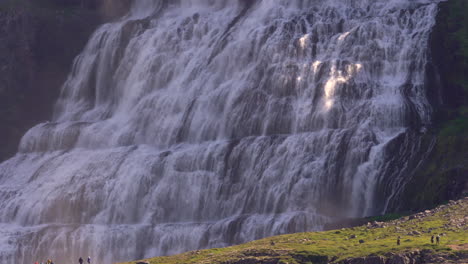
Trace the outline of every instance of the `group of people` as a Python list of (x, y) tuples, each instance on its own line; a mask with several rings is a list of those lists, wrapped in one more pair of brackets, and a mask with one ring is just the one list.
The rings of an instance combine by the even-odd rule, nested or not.
[[(53, 264), (55, 263), (51, 260), (49, 259), (45, 262), (35, 262), (35, 264)], [(80, 263), (78, 264), (83, 264), (84, 262), (83, 258), (81, 256), (78, 261)], [(91, 259), (88, 255), (87, 262), (87, 264), (91, 264)]]
[[(88, 255), (87, 262), (89, 264), (91, 264), (91, 259)], [(80, 256), (79, 260), (79, 264), (83, 264), (83, 260)]]
[[(439, 244), (440, 242), (440, 237), (438, 234), (435, 238), (436, 238), (436, 244)], [(433, 234), (431, 237), (431, 243), (434, 243), (434, 236)]]
[[(436, 239), (436, 243), (437, 245), (440, 244), (440, 236), (438, 233), (436, 236), (432, 235), (431, 237), (431, 241), (432, 245), (434, 242), (434, 238)], [(401, 237), (399, 236), (398, 235), (397, 241), (397, 245), (400, 245), (401, 242), (400, 241)]]

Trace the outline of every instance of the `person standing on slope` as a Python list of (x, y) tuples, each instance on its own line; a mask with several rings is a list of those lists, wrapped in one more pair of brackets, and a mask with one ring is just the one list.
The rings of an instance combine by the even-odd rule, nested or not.
[(79, 264), (83, 264), (83, 259), (80, 257), (78, 261), (79, 261)]
[(91, 260), (90, 256), (88, 256), (87, 261), (88, 264), (91, 264)]

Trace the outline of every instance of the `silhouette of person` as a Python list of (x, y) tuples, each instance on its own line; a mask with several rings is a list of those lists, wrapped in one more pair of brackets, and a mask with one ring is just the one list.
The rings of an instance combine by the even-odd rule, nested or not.
[(83, 259), (80, 257), (78, 261), (79, 261), (79, 264), (83, 264)]

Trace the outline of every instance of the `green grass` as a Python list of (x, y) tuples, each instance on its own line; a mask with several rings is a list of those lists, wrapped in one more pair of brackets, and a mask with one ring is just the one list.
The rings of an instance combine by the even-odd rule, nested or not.
[[(350, 258), (362, 257), (372, 255), (383, 255), (389, 252), (402, 252), (427, 249), (437, 252), (449, 252), (453, 250), (447, 245), (459, 245), (468, 243), (468, 234), (466, 230), (454, 228), (447, 225), (451, 219), (462, 218), (468, 215), (468, 201), (461, 205), (450, 206), (434, 215), (419, 219), (388, 222), (388, 226), (384, 228), (375, 228), (371, 229), (364, 226), (360, 227), (320, 232), (301, 233), (271, 237), (232, 247), (195, 251), (173, 256), (156, 258), (145, 260), (151, 263), (165, 264), (186, 263), (229, 263), (245, 259), (253, 259), (257, 261), (268, 260), (275, 260), (279, 263), (323, 263), (327, 261), (338, 261)], [(431, 235), (439, 233), (447, 234), (442, 236), (440, 245), (430, 244)], [(401, 236), (401, 245), (397, 246), (396, 242), (397, 236)], [(419, 231), (421, 235), (407, 235), (414, 231)], [(356, 235), (355, 239), (350, 239), (350, 235)], [(360, 239), (364, 239), (364, 243), (359, 243)], [(270, 245), (273, 240), (275, 245)]]
[(387, 214), (380, 216), (375, 216), (366, 218), (367, 221), (372, 222), (370, 221), (384, 222), (398, 219), (404, 216), (406, 216), (406, 214), (396, 213), (389, 213), (391, 214)]

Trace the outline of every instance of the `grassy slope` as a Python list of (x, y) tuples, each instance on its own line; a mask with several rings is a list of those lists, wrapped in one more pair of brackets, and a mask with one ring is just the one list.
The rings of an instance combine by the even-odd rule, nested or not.
[[(246, 263), (258, 263), (271, 261), (281, 263), (320, 263), (327, 260), (336, 262), (344, 259), (374, 255), (383, 255), (389, 252), (395, 253), (426, 249), (436, 252), (449, 252), (454, 251), (447, 245), (459, 245), (468, 244), (468, 197), (458, 202), (437, 208), (429, 212), (417, 214), (415, 218), (407, 217), (384, 223), (384, 227), (369, 227), (365, 226), (322, 232), (301, 233), (272, 237), (236, 246), (225, 248), (194, 251), (178, 255), (166, 257), (161, 257), (145, 260), (151, 263), (165, 264), (186, 263), (233, 263), (242, 260)], [(440, 245), (430, 244), (431, 235), (444, 233)], [(397, 236), (401, 236), (401, 246), (396, 245)], [(409, 235), (409, 232), (419, 231), (420, 235)], [(355, 239), (350, 239), (350, 235), (356, 235)], [(359, 239), (365, 240), (361, 245)], [(271, 245), (272, 240), (275, 244)]]

